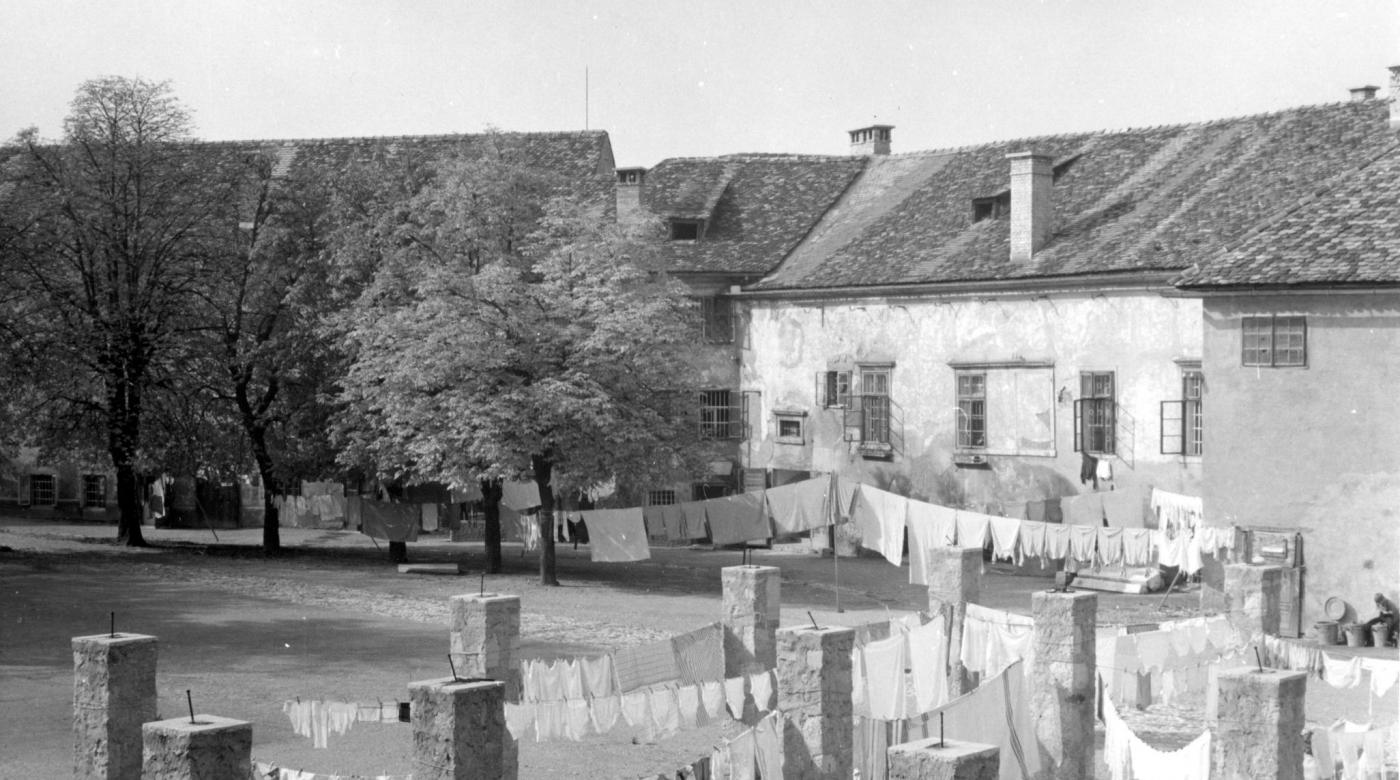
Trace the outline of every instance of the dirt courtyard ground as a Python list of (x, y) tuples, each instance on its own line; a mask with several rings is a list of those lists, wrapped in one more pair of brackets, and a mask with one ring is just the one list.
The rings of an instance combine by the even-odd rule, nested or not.
[[(412, 561), (459, 561), (469, 574), (457, 578), (400, 575), (369, 538), (350, 532), (283, 529), (285, 557), (267, 560), (257, 548), (260, 530), (220, 531), (217, 545), (209, 531), (148, 530), (151, 549), (115, 547), (112, 527), (0, 518), (0, 607), (0, 778), (71, 777), (72, 636), (106, 632), (110, 612), (116, 612), (117, 630), (156, 635), (160, 639), (158, 688), (161, 717), (183, 714), (187, 688), (198, 711), (253, 721), (254, 758), (308, 771), (370, 775), (411, 773), (411, 735), (407, 724), (359, 724), (321, 750), (293, 733), (282, 703), (295, 697), (363, 702), (405, 700), (409, 681), (447, 676), (447, 596), (482, 588), (483, 553), (480, 544), (453, 544), (434, 536), (409, 546)], [(559, 588), (538, 586), (535, 557), (507, 544), (505, 573), (484, 579), (485, 589), (522, 597), (522, 657), (547, 658), (610, 650), (670, 636), (719, 619), (721, 567), (740, 564), (739, 552), (658, 548), (649, 562), (593, 565), (585, 549), (559, 548)], [(831, 558), (757, 551), (752, 562), (782, 567), (783, 625), (808, 622), (855, 626), (924, 608), (924, 588), (907, 584), (907, 571), (875, 558), (841, 559), (839, 592)], [(521, 778), (655, 776), (707, 754), (733, 726), (710, 726), (653, 742), (624, 728), (582, 741), (521, 744)], [(1336, 717), (1394, 723), (1399, 705), (1396, 693), (1371, 702), (1363, 689), (1336, 691), (1310, 680), (1309, 718), (1324, 723)], [(1198, 615), (1196, 593), (1161, 596), (1100, 595), (1100, 624), (1152, 622)], [(1043, 578), (989, 574), (983, 585), (987, 606), (1028, 613), (1031, 591), (1047, 586)], [(1163, 716), (1159, 732), (1202, 728)]]

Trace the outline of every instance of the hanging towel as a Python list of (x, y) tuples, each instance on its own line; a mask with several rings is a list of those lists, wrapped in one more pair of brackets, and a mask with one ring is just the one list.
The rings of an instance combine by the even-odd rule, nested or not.
[(784, 761), (782, 746), (782, 716), (780, 712), (775, 711), (758, 721), (754, 729), (755, 756), (758, 769), (758, 777), (768, 780), (782, 780)]
[(696, 683), (713, 680), (722, 680), (724, 676), (723, 626), (719, 623), (716, 623), (673, 637), (671, 641), (680, 681), (684, 683)]
[(667, 504), (659, 506), (661, 523), (664, 528), (667, 539), (673, 541), (687, 541), (689, 538), (686, 532), (686, 526), (684, 516), (679, 504)]
[(541, 505), (541, 499), (537, 483), (533, 480), (527, 481), (506, 481), (502, 483), (502, 495), (500, 503), (519, 513)]
[(813, 529), (826, 527), (831, 524), (826, 504), (831, 490), (829, 475), (768, 489), (765, 494), (775, 533), (779, 535), (796, 534)]
[(557, 740), (566, 737), (566, 703), (561, 700), (551, 702), (538, 702), (533, 705), (535, 712), (536, 741), (541, 742)]
[(863, 649), (863, 657), (866, 686), (866, 698), (872, 717), (887, 720), (902, 719), (905, 715), (906, 693), (905, 680), (905, 651), (907, 643), (903, 636), (896, 636), (888, 639), (867, 643)]
[(1032, 557), (1040, 558), (1044, 568), (1046, 559), (1046, 534), (1047, 524), (1043, 522), (1026, 520), (1021, 523), (1018, 545), (1018, 554), (1021, 560)]
[(627, 509), (588, 510), (581, 513), (589, 531), (592, 562), (627, 562), (646, 559), (650, 557), (642, 510), (639, 506)]
[(965, 547), (980, 548), (985, 547), (990, 537), (989, 516), (979, 513), (962, 510), (958, 510), (955, 517), (956, 529), (956, 542), (959, 547)]
[(1060, 499), (1064, 514), (1065, 524), (1073, 526), (1088, 526), (1099, 527), (1103, 525), (1103, 502), (1100, 493), (1091, 492)]
[(616, 695), (610, 695), (601, 697), (596, 697), (590, 700), (590, 711), (594, 730), (599, 734), (606, 734), (614, 728), (621, 713), (621, 697)]
[(1379, 697), (1384, 697), (1400, 678), (1400, 661), (1368, 658), (1361, 661), (1362, 668), (1370, 671), (1370, 690), (1373, 695)]
[(928, 623), (909, 631), (906, 635), (908, 645), (907, 656), (916, 709), (915, 714), (927, 712), (946, 703), (948, 697), (947, 674), (948, 648), (943, 616), (939, 615)]
[(679, 504), (683, 519), (683, 536), (688, 539), (701, 539), (708, 535), (706, 519), (706, 501), (692, 501)]
[(836, 515), (839, 521), (845, 521), (850, 518), (859, 483), (833, 475), (833, 492), (836, 497)]
[(1070, 542), (1072, 557), (1084, 567), (1095, 565), (1095, 549), (1097, 542), (1099, 527), (1093, 526), (1074, 525), (1070, 526), (1071, 532)]
[(676, 690), (669, 687), (664, 687), (651, 690), (648, 695), (653, 725), (658, 736), (663, 738), (672, 734), (679, 730), (681, 722)]
[(998, 675), (984, 679), (979, 687), (939, 708), (925, 717), (906, 721), (904, 740), (937, 738), (940, 721), (936, 714), (943, 713), (945, 736), (952, 739), (998, 746), (1000, 753), (999, 780), (1022, 780), (1039, 776), (1040, 754), (1035, 733), (1025, 671), (1021, 662), (1009, 667)]
[(649, 538), (670, 538), (665, 525), (662, 505), (647, 505), (642, 508), (643, 513), (644, 527)]
[(1113, 480), (1113, 469), (1110, 461), (1106, 459), (1099, 459), (1096, 465), (1096, 470), (1095, 475), (1097, 480), (1104, 481)]
[(902, 563), (908, 501), (906, 497), (867, 485), (861, 485), (852, 510), (852, 521), (858, 529), (861, 536), (861, 546), (879, 552), (892, 564), (898, 566)]
[(693, 728), (699, 723), (700, 699), (700, 693), (697, 685), (681, 685), (676, 692), (676, 698), (681, 726), (685, 728)]
[(565, 735), (569, 740), (578, 741), (589, 735), (592, 719), (589, 700), (580, 698), (565, 701)]
[(1122, 541), (1124, 565), (1134, 567), (1151, 566), (1155, 562), (1152, 545), (1153, 530), (1144, 528), (1129, 528), (1123, 530)]
[(744, 704), (746, 693), (746, 680), (742, 677), (725, 679), (724, 684), (725, 701), (733, 719), (742, 719), (744, 710)]
[(725, 705), (724, 686), (723, 681), (715, 680), (702, 683), (700, 687), (701, 702), (706, 716), (710, 720), (718, 719), (723, 714)]
[(1096, 494), (1101, 497), (1104, 516), (1110, 526), (1132, 528), (1144, 527), (1144, 497), (1140, 490), (1128, 488), (1121, 488), (1113, 491)]
[(717, 545), (728, 545), (768, 539), (771, 535), (768, 529), (768, 522), (765, 512), (763, 492), (748, 492), (705, 501), (712, 542)]
[(993, 544), (992, 560), (1014, 560), (1019, 563), (1017, 555), (1017, 545), (1021, 528), (1021, 520), (1009, 517), (989, 516), (988, 522)]
[(1358, 685), (1361, 678), (1361, 659), (1356, 657), (1346, 660), (1332, 656), (1323, 651), (1322, 655), (1323, 671), (1322, 677), (1331, 686), (1337, 688), (1350, 688)]
[(1100, 565), (1105, 566), (1124, 564), (1124, 533), (1125, 529), (1121, 528), (1100, 527), (1097, 531), (1097, 549)]
[(952, 509), (911, 499), (907, 504), (907, 518), (911, 584), (927, 585), (928, 550), (934, 547), (952, 547), (956, 531), (956, 512)]
[(631, 727), (650, 727), (651, 723), (650, 710), (650, 699), (647, 691), (634, 691), (622, 695), (620, 703), (622, 716)]
[(863, 646), (854, 646), (851, 652), (852, 676), (852, 711), (858, 716), (869, 717), (869, 708), (866, 693), (868, 687), (864, 672), (864, 657)]
[(772, 670), (753, 674), (748, 677), (749, 691), (758, 712), (766, 712), (774, 709), (773, 695), (774, 689)]
[(1066, 525), (1046, 523), (1046, 557), (1050, 559), (1066, 559), (1070, 553), (1070, 527)]
[(614, 682), (614, 669), (611, 655), (603, 655), (592, 657), (586, 657), (579, 660), (580, 671), (588, 696), (595, 697), (609, 696), (615, 693)]
[(362, 533), (374, 538), (395, 542), (417, 542), (419, 522), (417, 506), (412, 504), (401, 504), (366, 500), (361, 503)]

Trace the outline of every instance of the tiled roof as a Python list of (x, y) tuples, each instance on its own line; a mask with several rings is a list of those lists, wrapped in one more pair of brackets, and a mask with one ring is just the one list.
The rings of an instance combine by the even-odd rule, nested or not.
[(665, 160), (649, 171), (645, 178), (643, 202), (646, 209), (659, 218), (706, 219), (705, 231), (701, 241), (667, 241), (660, 249), (673, 270), (681, 272), (714, 272), (759, 275), (772, 269), (797, 245), (865, 165), (865, 158), (770, 155), (738, 155), (714, 158)]
[(1251, 230), (1235, 246), (1184, 272), (1176, 283), (1182, 288), (1400, 283), (1400, 142), (1358, 168), (1342, 173), (1311, 197)]
[[(1032, 138), (948, 150), (876, 157), (839, 200), (831, 201), (823, 219), (758, 289), (782, 289), (1022, 279), (1155, 270), (1178, 271), (1215, 254), (1270, 214), (1311, 194), (1319, 182), (1375, 156), (1396, 138), (1387, 128), (1387, 101), (1370, 100), (1326, 105), (1198, 124)], [(1009, 183), (1008, 154), (1029, 151), (1050, 156), (1055, 162), (1052, 236), (1030, 263), (1014, 263), (1009, 259), (1008, 216), (973, 223), (972, 199), (1004, 193)]]

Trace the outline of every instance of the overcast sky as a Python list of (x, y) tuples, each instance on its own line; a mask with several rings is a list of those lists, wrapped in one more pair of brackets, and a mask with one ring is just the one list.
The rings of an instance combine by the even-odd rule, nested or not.
[(1400, 3), (1395, 0), (951, 0), (838, 2), (819, 0), (582, 0), (148, 1), (0, 0), (0, 139), (31, 125), (56, 138), (76, 86), (85, 79), (112, 74), (168, 80), (194, 115), (198, 136), (210, 139), (289, 138), (477, 132), (489, 127), (519, 131), (606, 129), (620, 166), (651, 165), (666, 157), (752, 152), (847, 153), (847, 130), (874, 123), (893, 124), (896, 153), (1061, 132), (1189, 122), (1344, 100), (1351, 86), (1387, 86), (1387, 66), (1400, 65)]

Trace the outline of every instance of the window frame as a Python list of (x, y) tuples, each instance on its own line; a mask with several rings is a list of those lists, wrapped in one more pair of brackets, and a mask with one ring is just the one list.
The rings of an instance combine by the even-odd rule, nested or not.
[[(1074, 428), (1074, 451), (1098, 455), (1116, 455), (1117, 438), (1116, 433), (1117, 422), (1116, 405), (1116, 371), (1080, 370), (1080, 397), (1075, 401)], [(1107, 382), (1106, 392), (1099, 382)]]
[[(775, 439), (779, 444), (806, 445), (806, 435), (807, 431), (805, 421), (806, 413), (801, 411), (774, 410), (775, 428)], [(797, 431), (795, 435), (783, 433), (783, 427), (785, 423), (797, 425)]]
[[(891, 446), (891, 428), (892, 424), (890, 404), (893, 366), (889, 364), (867, 365), (863, 364), (859, 366), (859, 375), (861, 422), (861, 444)], [(872, 388), (872, 384), (883, 386)]]
[[(1307, 319), (1305, 315), (1289, 315), (1269, 314), (1265, 315), (1249, 315), (1241, 317), (1241, 365), (1245, 367), (1304, 368), (1308, 367), (1307, 348)], [(1287, 339), (1288, 346), (1280, 348), (1280, 342)]]
[(733, 299), (718, 295), (699, 297), (702, 332), (702, 338), (709, 344), (732, 344), (735, 338)]
[[(106, 508), (106, 476), (99, 474), (83, 474), (82, 479), (82, 508)], [(94, 485), (97, 487), (94, 495)]]
[(1200, 457), (1203, 453), (1203, 407), (1204, 375), (1199, 367), (1182, 369), (1183, 435), (1183, 454), (1189, 457)]
[(698, 407), (699, 413), (698, 433), (701, 440), (730, 440), (742, 438), (740, 434), (743, 426), (742, 406), (736, 401), (737, 392), (726, 388), (708, 388), (699, 391)]
[[(58, 491), (57, 479), (55, 475), (46, 473), (31, 473), (29, 477), (29, 506), (53, 507), (57, 505)], [(38, 500), (40, 482), (46, 484), (47, 501)]]
[[(955, 374), (955, 396), (957, 409), (955, 427), (955, 450), (982, 452), (987, 451), (987, 372), (983, 370), (957, 370)], [(974, 382), (978, 387), (973, 388)]]
[(817, 396), (820, 406), (827, 409), (846, 408), (850, 403), (852, 380), (852, 370), (828, 370), (818, 373), (818, 381)]
[(668, 221), (668, 236), (670, 241), (699, 241), (704, 233), (704, 219), (695, 219), (673, 218)]

